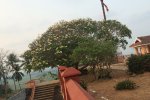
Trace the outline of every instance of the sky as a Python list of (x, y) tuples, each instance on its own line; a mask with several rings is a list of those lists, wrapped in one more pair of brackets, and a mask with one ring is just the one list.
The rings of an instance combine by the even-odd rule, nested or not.
[[(24, 51), (28, 49), (28, 45), (35, 39), (43, 33), (52, 25), (62, 20), (69, 20), (81, 18), (91, 18), (94, 20), (103, 20), (103, 16), (102, 11), (100, 0), (0, 0), (0, 48), (7, 50), (11, 52), (14, 52), (18, 54), (22, 54)], [(109, 10), (110, 11), (106, 13), (107, 19), (117, 20), (126, 25), (132, 32), (132, 39), (128, 40), (129, 44), (128, 46), (127, 44), (127, 49), (122, 53), (127, 54), (133, 53), (133, 49), (129, 48), (129, 45), (135, 41), (136, 37), (141, 36), (150, 35), (150, 30), (149, 26), (150, 22), (150, 0), (104, 0), (105, 4), (108, 6)]]

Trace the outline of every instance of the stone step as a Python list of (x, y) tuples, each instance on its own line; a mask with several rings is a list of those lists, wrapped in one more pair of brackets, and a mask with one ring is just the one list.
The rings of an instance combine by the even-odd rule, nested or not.
[(50, 84), (37, 86), (35, 87), (45, 87), (50, 86), (61, 85), (58, 83), (53, 83), (55, 84)]
[(35, 95), (39, 95), (48, 94), (54, 94), (54, 91), (43, 91), (41, 92), (36, 92)]
[(53, 96), (54, 94), (55, 93), (51, 93), (47, 94), (40, 94), (34, 96), (36, 97), (42, 97)]
[(47, 90), (48, 92), (48, 90), (51, 91), (55, 89), (53, 88), (39, 88), (41, 89), (38, 88), (34, 90), (36, 91), (34, 92), (39, 91)]
[(34, 100), (53, 100), (53, 97), (47, 97), (49, 96), (45, 97), (42, 97), (34, 98)]
[(49, 84), (36, 86), (35, 89), (34, 100), (53, 100), (54, 94), (55, 86), (60, 86), (60, 84), (59, 83), (55, 83), (53, 84)]

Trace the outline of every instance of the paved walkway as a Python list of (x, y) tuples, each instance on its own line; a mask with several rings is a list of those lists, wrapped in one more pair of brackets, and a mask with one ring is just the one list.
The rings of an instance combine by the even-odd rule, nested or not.
[(124, 63), (120, 63), (116, 64), (112, 64), (111, 67), (113, 69), (123, 70), (127, 70), (127, 65)]

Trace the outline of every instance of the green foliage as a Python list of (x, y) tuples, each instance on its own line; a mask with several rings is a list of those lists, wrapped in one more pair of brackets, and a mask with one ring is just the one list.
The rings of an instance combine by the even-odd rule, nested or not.
[(58, 79), (58, 75), (50, 71), (51, 72), (45, 73), (38, 79), (41, 81), (41, 82), (45, 80), (53, 80), (51, 79), (56, 80)]
[[(0, 96), (6, 95), (5, 94), (5, 90), (4, 85), (0, 85)], [(7, 89), (7, 93), (12, 93), (13, 90), (9, 87)]]
[(21, 71), (20, 73), (20, 70), (16, 70), (13, 74), (12, 77), (13, 78), (17, 81), (21, 81), (24, 75)]
[(79, 43), (78, 47), (75, 48), (72, 55), (71, 54), (71, 58), (76, 62), (79, 62), (80, 65), (87, 65), (92, 67), (93, 68), (92, 70), (93, 76), (94, 74), (95, 79), (107, 78), (111, 78), (110, 73), (111, 72), (109, 68), (109, 67), (107, 68), (109, 69), (105, 68), (101, 68), (105, 66), (106, 66), (110, 66), (108, 65), (111, 64), (112, 61), (114, 56), (115, 56), (117, 49), (116, 43), (112, 41), (106, 41), (105, 39), (105, 42), (98, 40), (100, 39), (90, 38), (85, 38)]
[(16, 54), (12, 53), (10, 53), (7, 57), (7, 65), (10, 65), (11, 67), (15, 67), (15, 64), (19, 62), (19, 60)]
[(59, 79), (58, 78), (58, 75), (54, 73), (53, 74), (50, 70), (50, 72), (48, 72), (49, 76), (55, 80)]
[(32, 68), (32, 63), (31, 65), (32, 57), (31, 52), (32, 51), (28, 50), (25, 52), (24, 53), (21, 57), (23, 58), (22, 63), (24, 67), (24, 70), (29, 74), (31, 72)]
[[(116, 46), (120, 46), (124, 48), (126, 45), (127, 44), (126, 37), (131, 37), (131, 31), (124, 25), (123, 25), (119, 22), (114, 20), (102, 21), (103, 22), (98, 21), (94, 21), (91, 19), (77, 19), (79, 20), (63, 21), (62, 21), (52, 26), (43, 34), (31, 43), (29, 46), (30, 49), (28, 50), (30, 53), (31, 57), (30, 64), (31, 64), (33, 69), (36, 70), (42, 70), (47, 67), (50, 66), (64, 65), (67, 66), (78, 66), (79, 62), (72, 59), (72, 54), (77, 47), (82, 44), (79, 43), (83, 41), (81, 40), (84, 38), (91, 38), (95, 39), (90, 45), (95, 44), (93, 48), (94, 50), (92, 51), (93, 53), (95, 49), (95, 54), (92, 53), (92, 57), (93, 55), (95, 56), (99, 48), (95, 46), (97, 46), (101, 45), (99, 42), (97, 45), (94, 43), (98, 43), (96, 41), (101, 41), (101, 43), (107, 41), (108, 44), (113, 43), (115, 43)], [(111, 51), (110, 49), (109, 53)], [(89, 59), (88, 59), (88, 60), (92, 61)], [(97, 61), (96, 58), (95, 61)]]
[[(19, 63), (21, 63), (19, 58), (18, 58), (16, 54), (12, 53), (10, 53), (7, 57), (7, 63), (6, 61), (7, 67), (8, 65), (11, 70), (9, 71), (14, 73), (13, 74), (11, 78), (12, 80), (13, 78), (15, 89), (16, 91), (16, 82), (14, 81), (18, 81), (18, 82), (23, 79), (21, 78), (25, 75), (21, 72), (20, 71), (22, 66), (23, 65)], [(20, 85), (20, 84), (19, 83), (19, 85)]]
[(87, 82), (86, 82), (82, 80), (80, 81), (80, 85), (83, 89), (87, 90)]
[(7, 86), (6, 88), (7, 84), (7, 80), (8, 74), (10, 72), (10, 68), (8, 67), (6, 63), (7, 61), (6, 62), (7, 56), (7, 52), (2, 49), (0, 49), (0, 77), (3, 79), (4, 87), (5, 94), (7, 94), (6, 90), (7, 92)]
[(111, 60), (112, 56), (113, 58), (116, 53), (117, 48), (115, 44), (115, 43), (108, 41), (103, 42), (103, 41), (96, 40), (93, 38), (83, 38), (81, 42), (77, 45), (79, 46), (75, 48), (72, 55), (71, 56), (72, 59), (76, 62), (78, 62), (84, 65), (97, 65), (103, 61), (107, 60), (105, 59), (109, 60), (107, 59)]
[(128, 44), (128, 43), (125, 37), (131, 38), (131, 32), (127, 27), (126, 25), (123, 25), (119, 22), (115, 20), (109, 20), (105, 21), (100, 21), (98, 24), (99, 28), (98, 26), (98, 33), (96, 34), (95, 35), (100, 39), (113, 41), (119, 44), (117, 45), (120, 47), (121, 47), (125, 49), (127, 44)]
[(10, 88), (8, 88), (7, 92), (10, 93), (12, 93), (14, 91)]
[(128, 58), (128, 62), (127, 63), (128, 67), (128, 71), (132, 74), (132, 73), (136, 74), (140, 74), (144, 72), (145, 71), (150, 71), (150, 55), (148, 54), (146, 55), (138, 55), (140, 56), (134, 55), (130, 55), (132, 56)]
[(137, 87), (135, 83), (133, 81), (129, 80), (123, 80), (125, 81), (118, 82), (115, 87), (116, 90), (121, 90), (130, 89), (128, 90), (135, 89)]

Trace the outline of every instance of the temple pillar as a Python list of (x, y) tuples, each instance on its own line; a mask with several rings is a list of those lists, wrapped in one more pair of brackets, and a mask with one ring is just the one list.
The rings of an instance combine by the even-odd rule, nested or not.
[(148, 45), (146, 46), (147, 52), (148, 53), (150, 53), (150, 46)]
[(139, 55), (138, 48), (139, 47), (134, 47), (135, 53), (137, 55)]

